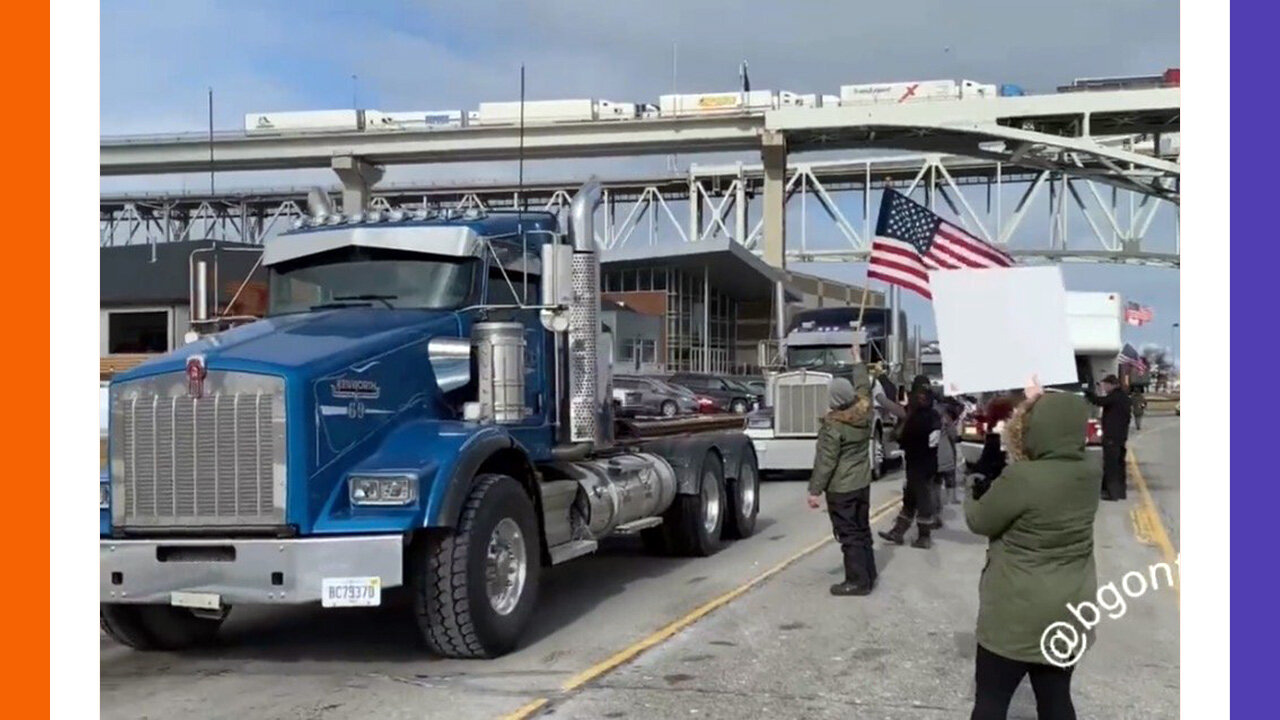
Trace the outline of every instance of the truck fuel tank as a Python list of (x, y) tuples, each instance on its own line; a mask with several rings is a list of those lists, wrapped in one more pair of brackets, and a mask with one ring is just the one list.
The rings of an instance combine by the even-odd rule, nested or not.
[(607, 535), (619, 526), (639, 519), (661, 515), (675, 500), (677, 485), (675, 472), (667, 461), (660, 456), (648, 453), (624, 453), (603, 458), (554, 464), (555, 470), (578, 483), (581, 490), (573, 507), (584, 517), (592, 539), (598, 539)]

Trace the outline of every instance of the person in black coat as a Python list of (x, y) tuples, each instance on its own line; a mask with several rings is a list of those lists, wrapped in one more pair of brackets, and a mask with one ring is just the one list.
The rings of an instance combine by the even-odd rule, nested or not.
[(938, 466), (937, 447), (941, 439), (942, 427), (941, 418), (934, 405), (930, 383), (926, 376), (918, 376), (913, 383), (909, 397), (909, 407), (899, 433), (899, 444), (903, 452), (906, 478), (902, 508), (891, 530), (879, 532), (880, 537), (900, 546), (914, 519), (917, 526), (917, 536), (911, 546), (926, 549), (932, 547), (931, 532), (934, 527), (936, 512), (934, 486)]
[(1101, 428), (1102, 434), (1103, 466), (1102, 500), (1116, 501), (1125, 499), (1127, 487), (1126, 470), (1126, 446), (1129, 428), (1132, 418), (1132, 402), (1130, 396), (1121, 389), (1119, 379), (1114, 375), (1109, 375), (1098, 384), (1100, 394), (1086, 390), (1086, 397), (1092, 403), (1102, 408)]

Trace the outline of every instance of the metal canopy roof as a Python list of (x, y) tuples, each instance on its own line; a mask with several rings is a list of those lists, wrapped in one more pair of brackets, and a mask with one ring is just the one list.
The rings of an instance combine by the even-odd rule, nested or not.
[[(741, 245), (727, 238), (718, 238), (691, 243), (665, 244), (659, 247), (635, 244), (607, 250), (602, 253), (602, 263), (606, 270), (647, 267), (663, 267), (679, 269), (701, 276), (705, 267), (710, 284), (720, 292), (738, 301), (761, 301), (771, 299), (775, 282), (782, 278), (782, 273), (769, 265)], [(788, 301), (795, 301), (801, 298), (788, 289)]]

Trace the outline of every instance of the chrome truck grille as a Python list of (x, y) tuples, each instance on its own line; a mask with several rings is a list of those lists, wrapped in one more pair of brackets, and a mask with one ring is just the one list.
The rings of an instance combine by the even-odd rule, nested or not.
[(821, 419), (828, 407), (828, 390), (833, 377), (825, 373), (799, 371), (779, 374), (773, 377), (774, 385), (773, 396), (775, 425), (774, 432), (777, 437), (816, 437)]
[(284, 382), (281, 378), (255, 374), (208, 371), (200, 398), (190, 397), (185, 373), (171, 373), (112, 386), (110, 440), (113, 525), (118, 528), (142, 528), (259, 527), (284, 525), (286, 500)]

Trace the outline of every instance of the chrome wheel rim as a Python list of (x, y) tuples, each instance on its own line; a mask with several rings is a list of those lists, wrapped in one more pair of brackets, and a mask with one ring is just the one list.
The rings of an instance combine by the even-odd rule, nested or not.
[(662, 414), (667, 417), (671, 417), (677, 414), (677, 410), (676, 405), (669, 401), (662, 404)]
[(719, 481), (713, 472), (706, 472), (703, 477), (701, 495), (704, 512), (704, 528), (708, 535), (714, 535), (719, 525), (722, 506), (722, 500)]
[(758, 477), (755, 467), (749, 463), (744, 465), (738, 482), (739, 490), (739, 505), (743, 519), (750, 518), (755, 509), (757, 495)]
[(519, 603), (527, 576), (527, 554), (523, 535), (518, 524), (512, 518), (503, 518), (495, 527), (489, 540), (486, 552), (486, 588), (489, 602), (493, 610), (500, 615), (509, 615)]

